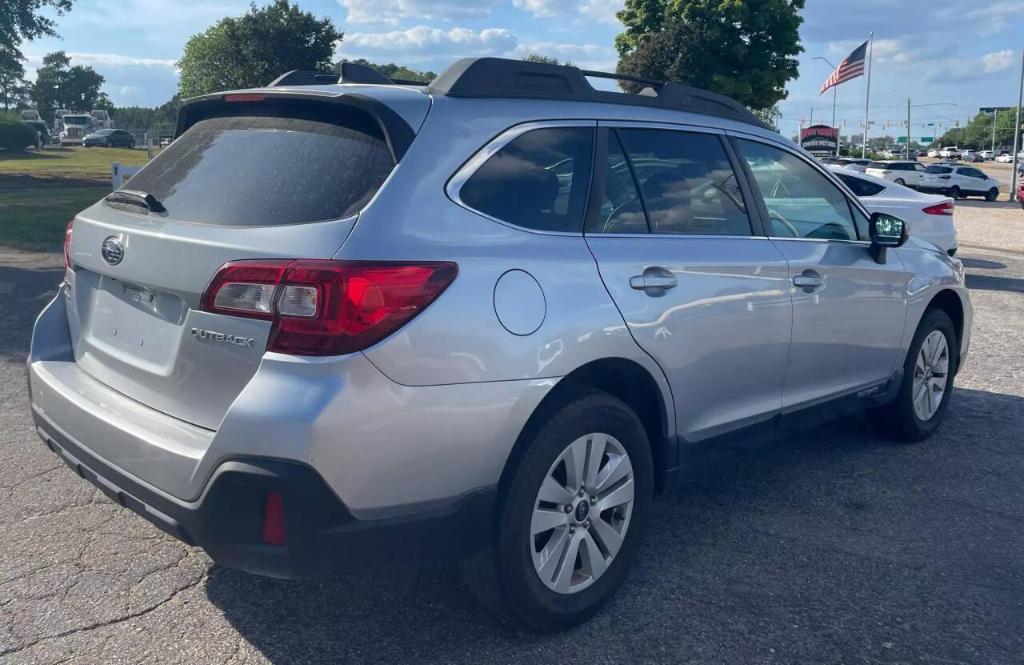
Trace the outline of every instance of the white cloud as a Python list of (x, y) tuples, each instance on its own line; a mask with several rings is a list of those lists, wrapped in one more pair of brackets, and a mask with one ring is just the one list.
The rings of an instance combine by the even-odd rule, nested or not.
[(470, 1), (450, 0), (336, 0), (347, 11), (347, 22), (357, 24), (371, 24), (375, 23), (396, 24), (402, 19), (414, 18), (419, 20), (442, 19), (440, 20), (479, 18), (489, 15), (497, 4), (497, 0), (474, 0)]
[(1003, 49), (1005, 50), (987, 54), (982, 57), (983, 68), (986, 73), (992, 73), (1002, 71), (1011, 67), (1017, 59), (1016, 55), (1012, 49)]
[(79, 64), (93, 66), (117, 67), (132, 66), (173, 68), (176, 60), (129, 56), (120, 54), (100, 53), (85, 53), (69, 52), (67, 54), (74, 64)]
[(488, 28), (477, 31), (465, 28), (457, 27), (446, 30), (433, 27), (417, 26), (408, 29), (376, 33), (351, 33), (346, 36), (339, 49), (346, 57), (368, 54), (384, 54), (389, 58), (407, 54), (428, 54), (434, 56), (453, 53), (461, 55), (483, 55), (504, 53), (515, 49), (519, 41), (512, 32), (503, 28)]
[(586, 20), (607, 23), (616, 23), (618, 20), (615, 13), (623, 8), (624, 0), (513, 0), (513, 4), (516, 8), (529, 13), (536, 17), (569, 16)]

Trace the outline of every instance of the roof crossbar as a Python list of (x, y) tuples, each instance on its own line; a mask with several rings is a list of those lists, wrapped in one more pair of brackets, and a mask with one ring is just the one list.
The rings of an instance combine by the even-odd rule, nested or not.
[[(625, 75), (584, 70), (571, 66), (497, 58), (464, 58), (452, 64), (426, 87), (425, 92), (437, 95), (466, 98), (508, 98), (595, 102), (650, 107), (712, 115), (766, 128), (765, 124), (739, 102), (723, 95), (675, 82), (658, 81)], [(628, 81), (646, 86), (639, 94), (615, 92), (595, 89), (586, 78), (592, 77)]]

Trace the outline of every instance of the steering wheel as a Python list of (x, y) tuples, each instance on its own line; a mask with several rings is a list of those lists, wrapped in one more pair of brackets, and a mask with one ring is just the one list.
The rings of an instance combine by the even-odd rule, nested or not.
[(793, 236), (799, 238), (801, 233), (784, 217), (779, 213), (773, 209), (769, 209), (768, 214), (769, 218), (776, 220), (782, 224)]

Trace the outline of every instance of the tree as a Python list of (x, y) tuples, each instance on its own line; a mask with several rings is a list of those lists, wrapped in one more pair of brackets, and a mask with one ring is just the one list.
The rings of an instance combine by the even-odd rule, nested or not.
[(296, 69), (321, 70), (329, 68), (336, 45), (344, 37), (328, 18), (318, 19), (311, 13), (301, 11), (286, 0), (276, 0), (261, 9), (252, 4), (249, 12), (238, 18), (224, 18), (206, 31), (190, 38), (177, 65), (180, 69), (179, 92), (182, 97), (192, 97), (222, 90), (264, 86), (285, 72)]
[(23, 59), (19, 47), (22, 41), (48, 36), (56, 36), (54, 19), (40, 13), (45, 9), (52, 9), (59, 15), (71, 10), (73, 0), (4, 0), (0, 5), (0, 55), (16, 55), (19, 61)]
[(32, 85), (31, 96), (41, 115), (48, 121), (52, 121), (55, 110), (61, 108), (79, 112), (85, 112), (99, 107), (106, 96), (99, 91), (106, 79), (90, 67), (79, 65), (72, 66), (70, 59), (63, 50), (44, 55), (41, 66), (37, 71), (36, 81)]
[(422, 82), (429, 82), (436, 78), (437, 74), (431, 71), (420, 71), (392, 63), (383, 64), (373, 63), (363, 58), (354, 60), (344, 60), (338, 63), (334, 67), (334, 71), (340, 75), (340, 70), (341, 62), (350, 62), (371, 68), (379, 72), (390, 79), (395, 79)]
[[(993, 117), (991, 113), (980, 112), (962, 127), (955, 127), (948, 130), (937, 140), (941, 146), (956, 145), (961, 148), (980, 149), (991, 149), (992, 141)], [(996, 124), (995, 141), (996, 148), (1012, 146), (1016, 113), (1015, 109), (1009, 109), (998, 112), (995, 120)]]
[(9, 49), (0, 51), (0, 105), (5, 110), (16, 109), (24, 105), (28, 98), (29, 86), (24, 77), (25, 73), (21, 55)]
[(626, 0), (624, 8), (617, 14), (626, 29), (615, 38), (620, 57), (617, 72), (647, 78), (678, 81), (731, 96), (754, 110), (769, 109), (787, 96), (785, 84), (798, 75), (797, 55), (802, 52), (798, 30), (802, 22), (799, 12), (805, 0)]

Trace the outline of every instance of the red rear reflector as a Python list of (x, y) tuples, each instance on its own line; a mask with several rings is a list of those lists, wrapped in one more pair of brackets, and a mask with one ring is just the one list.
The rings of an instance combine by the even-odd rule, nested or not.
[(268, 545), (283, 545), (287, 542), (284, 515), (284, 505), (283, 498), (280, 493), (271, 491), (266, 494), (261, 531), (261, 541)]
[(249, 93), (237, 93), (235, 94), (227, 94), (222, 97), (225, 102), (254, 102), (263, 101), (266, 95)]
[(923, 212), (932, 215), (954, 215), (954, 203), (946, 201), (938, 204), (923, 208)]
[[(247, 260), (227, 263), (220, 269), (203, 295), (202, 307), (205, 311), (274, 321), (267, 350), (290, 354), (322, 356), (347, 354), (364, 349), (389, 336), (422, 311), (448, 287), (457, 274), (457, 264), (446, 262), (352, 262), (329, 260)], [(265, 285), (274, 286), (272, 293)]]
[(68, 222), (65, 233), (63, 250), (64, 254), (64, 264), (65, 270), (69, 269), (71, 265), (70, 254), (70, 248), (71, 244), (74, 219)]

